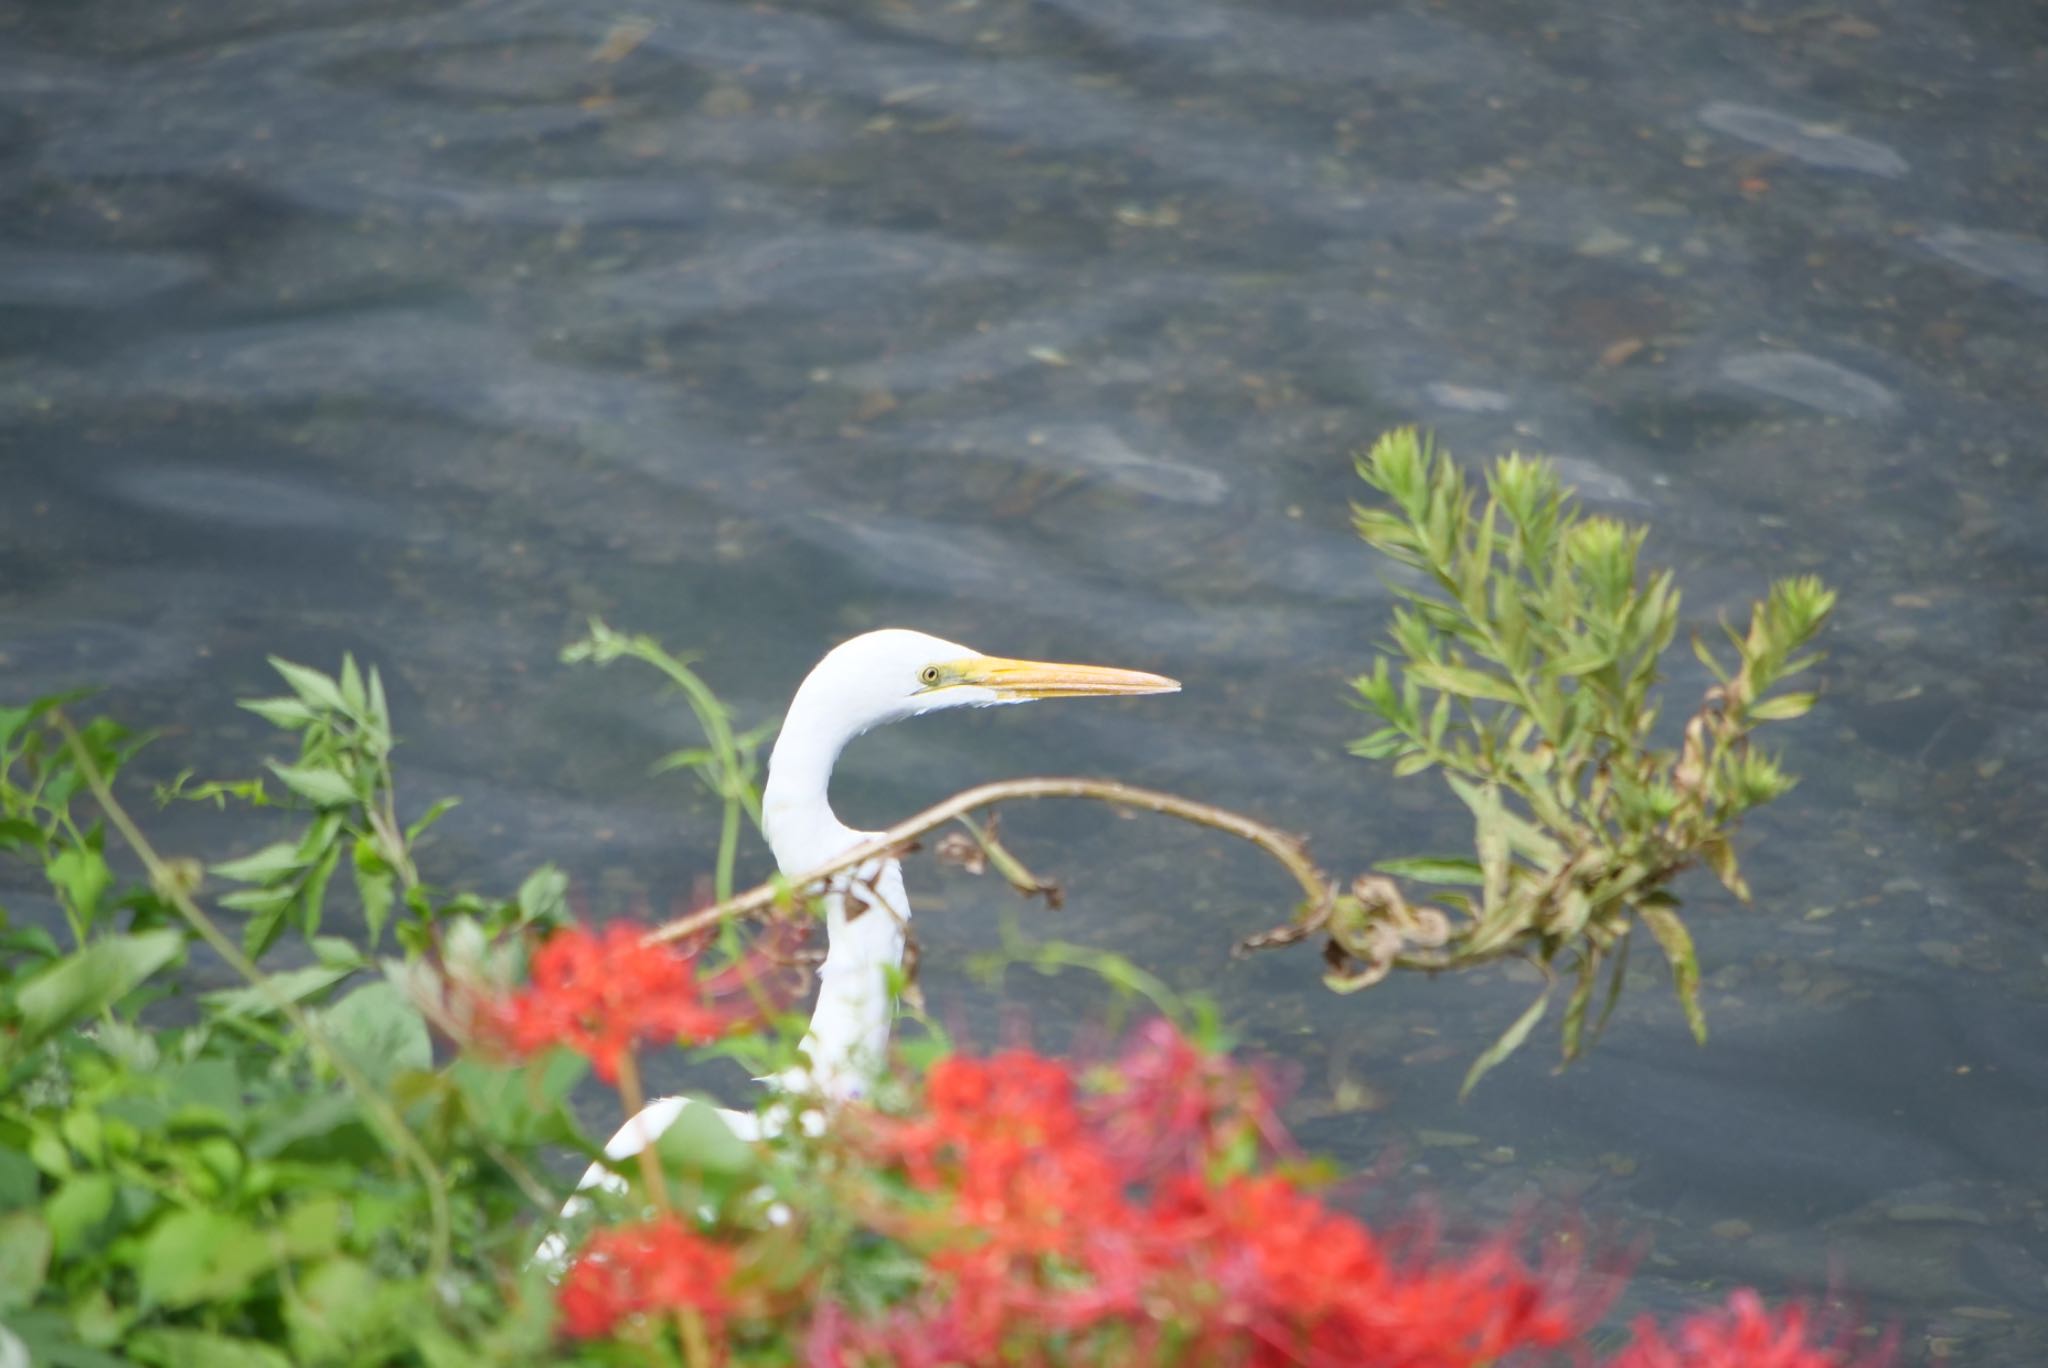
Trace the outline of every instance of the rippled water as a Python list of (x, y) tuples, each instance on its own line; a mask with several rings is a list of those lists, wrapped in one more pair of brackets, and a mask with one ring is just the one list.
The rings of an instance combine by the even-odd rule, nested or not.
[[(1309, 833), (1333, 865), (1464, 841), (1459, 813), (1425, 780), (1396, 784), (1341, 751), (1362, 723), (1342, 699), (1385, 614), (1374, 563), (1347, 532), (1348, 449), (1395, 421), (1431, 423), (1467, 457), (1515, 446), (1554, 453), (1593, 503), (1649, 521), (1702, 626), (1781, 572), (1818, 570), (1845, 589), (1823, 707), (1789, 741), (1806, 783), (1753, 833), (1754, 913), (1693, 889), (1714, 1041), (1695, 1050), (1650, 966), (1589, 1064), (1559, 1078), (1533, 1048), (1456, 1106), (1461, 1068), (1531, 991), (1502, 971), (1331, 998), (1306, 955), (1231, 965), (1226, 943), (1276, 915), (1285, 886), (1251, 857), (1186, 832), (1070, 808), (1014, 813), (1010, 830), (1072, 893), (1031, 928), (1117, 949), (1222, 999), (1253, 1045), (1297, 1062), (1304, 1138), (1486, 1219), (1547, 1197), (1652, 1242), (1630, 1305), (1670, 1306), (1731, 1279), (1788, 1291), (1840, 1285), (1904, 1327), (1908, 1361), (2025, 1366), (2048, 1357), (2048, 970), (2041, 436), (2047, 403), (2048, 21), (2029, 3), (1791, 6), (1078, 0), (761, 4), (299, 0), (175, 6), (109, 1), (0, 9), (0, 675), (7, 696), (97, 680), (127, 716), (167, 729), (149, 763), (163, 774), (270, 744), (230, 700), (266, 687), (262, 655), (375, 658), (394, 682), (412, 795), (463, 794), (432, 862), (495, 883), (552, 856), (606, 908), (687, 894), (710, 849), (707, 813), (643, 762), (689, 729), (640, 679), (565, 671), (553, 656), (591, 611), (690, 648), (749, 722), (772, 716), (824, 643), (874, 624), (914, 624), (1000, 652), (1102, 659), (1183, 677), (1181, 698), (928, 719), (856, 747), (840, 790), (849, 817), (877, 824), (973, 779), (1026, 772), (1097, 771), (1228, 801)], [(1001, 1005), (961, 971), (1012, 905), (998, 888), (920, 867), (928, 988), (939, 1011), (986, 1027)], [(1013, 975), (1007, 997), (1047, 1023), (1093, 1010), (1087, 984)], [(158, 817), (171, 842), (221, 849), (218, 822), (191, 811)]]

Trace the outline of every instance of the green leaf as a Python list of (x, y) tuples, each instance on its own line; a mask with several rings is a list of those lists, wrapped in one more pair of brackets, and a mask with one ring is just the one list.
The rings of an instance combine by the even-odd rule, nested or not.
[(1788, 694), (1764, 700), (1753, 705), (1748, 711), (1749, 719), (1756, 721), (1786, 720), (1805, 715), (1816, 703), (1818, 695), (1812, 691)]
[(69, 1258), (96, 1246), (114, 1212), (116, 1190), (113, 1176), (103, 1173), (93, 1173), (66, 1179), (44, 1205), (43, 1214), (53, 1239), (54, 1254), (60, 1259)]
[(1378, 862), (1374, 868), (1390, 875), (1432, 884), (1481, 885), (1485, 879), (1480, 866), (1475, 860), (1447, 857), (1413, 857)]
[(177, 957), (183, 946), (183, 934), (169, 929), (104, 938), (34, 974), (15, 991), (15, 1006), (20, 1015), (19, 1046), (34, 1043), (63, 1027), (109, 1007)]
[(173, 1308), (208, 1302), (232, 1302), (241, 1299), (253, 1281), (267, 1273), (276, 1263), (270, 1240), (253, 1226), (228, 1214), (203, 1207), (178, 1210), (157, 1222), (144, 1239), (134, 1261), (143, 1298)]
[(692, 747), (672, 751), (655, 762), (649, 773), (657, 775), (684, 768), (696, 768), (708, 765), (714, 760), (714, 753), (707, 747)]
[(372, 666), (367, 674), (368, 694), (366, 713), (369, 719), (378, 726), (387, 728), (390, 716), (385, 692), (378, 667)]
[(1618, 1004), (1623, 990), (1633, 937), (1631, 928), (1623, 931), (1620, 937), (1607, 952), (1613, 963), (1607, 990), (1607, 994), (1600, 1013), (1593, 1026), (1593, 1034), (1596, 1038), (1603, 1032), (1608, 1021)]
[(361, 715), (366, 707), (367, 699), (361, 674), (351, 654), (345, 654), (338, 684), (339, 690), (349, 712), (353, 715)]
[(321, 1014), (321, 1020), (333, 1044), (374, 1082), (385, 1085), (399, 1070), (426, 1070), (432, 1066), (432, 1049), (426, 1022), (416, 1007), (389, 980), (369, 983), (349, 994)]
[(0, 1147), (0, 1211), (10, 1211), (33, 1204), (40, 1194), (40, 1173), (34, 1161), (19, 1149), (10, 1147)]
[(300, 1002), (347, 978), (355, 969), (351, 965), (316, 965), (266, 976), (266, 986), (246, 986), (207, 994), (204, 999), (220, 1017), (231, 1018), (266, 1015), (276, 1010), (276, 1002), (280, 997), (287, 1002)]
[(1468, 1070), (1460, 1089), (1460, 1101), (1464, 1100), (1483, 1076), (1498, 1065), (1523, 1044), (1530, 1033), (1546, 1012), (1551, 990), (1547, 987), (1502, 1035), (1475, 1060)]
[(1707, 1042), (1708, 1030), (1698, 998), (1699, 972), (1695, 949), (1688, 930), (1680, 919), (1670, 908), (1659, 905), (1646, 905), (1639, 908), (1640, 915), (1663, 951), (1671, 967), (1674, 985), (1696, 1042), (1703, 1045)]
[(1515, 703), (1521, 698), (1512, 685), (1494, 675), (1475, 669), (1444, 664), (1417, 662), (1410, 666), (1410, 674), (1425, 686), (1464, 697)]
[(1739, 869), (1738, 858), (1731, 844), (1725, 838), (1715, 838), (1702, 845), (1701, 852), (1711, 870), (1729, 892), (1746, 904), (1752, 902), (1751, 891)]
[(567, 917), (566, 895), (568, 884), (567, 876), (553, 864), (544, 864), (532, 872), (521, 884), (516, 899), (521, 915), (521, 924), (537, 921), (552, 921)]
[(59, 707), (91, 696), (93, 689), (78, 689), (40, 697), (25, 706), (0, 708), (0, 747), (11, 743), (30, 722)]
[(220, 896), (217, 901), (221, 907), (258, 916), (277, 916), (291, 904), (295, 896), (295, 890), (290, 884), (245, 888)]
[(238, 700), (237, 706), (258, 715), (275, 726), (285, 730), (300, 730), (317, 719), (319, 713), (298, 698), (276, 697), (273, 698)]
[(0, 707), (0, 747), (10, 743), (35, 714), (31, 707)]
[(341, 1198), (331, 1195), (311, 1197), (294, 1205), (285, 1213), (279, 1231), (284, 1256), (293, 1259), (306, 1259), (327, 1256), (339, 1248), (345, 1221), (345, 1207)]
[(70, 846), (46, 863), (45, 872), (51, 884), (62, 892), (85, 926), (90, 927), (94, 921), (100, 899), (112, 881), (112, 874), (100, 852), (88, 847)]
[(756, 1156), (752, 1146), (735, 1134), (715, 1105), (693, 1098), (657, 1141), (656, 1148), (664, 1169), (727, 1176), (746, 1173), (756, 1165)]
[(250, 1140), (247, 1152), (255, 1159), (271, 1158), (305, 1141), (328, 1139), (346, 1128), (360, 1125), (361, 1113), (356, 1099), (345, 1092), (293, 1099)]
[(250, 912), (252, 916), (243, 933), (243, 950), (251, 959), (258, 958), (273, 945), (283, 929), (285, 918), (294, 901), (294, 892), (290, 887), (241, 890), (218, 899), (221, 905), (230, 909)]
[(368, 1362), (362, 1355), (348, 1352), (379, 1328), (379, 1301), (384, 1282), (362, 1262), (345, 1257), (324, 1260), (296, 1282), (285, 1305), (285, 1322), (294, 1352), (304, 1362)]
[(1510, 855), (1506, 829), (1507, 818), (1498, 786), (1494, 784), (1473, 785), (1451, 774), (1446, 778), (1453, 790), (1474, 814), (1475, 836), (1484, 891), (1483, 904), (1490, 911), (1499, 907), (1507, 891)]
[(341, 806), (353, 804), (357, 797), (355, 789), (348, 779), (335, 769), (314, 765), (289, 765), (270, 760), (268, 767), (292, 792), (321, 806)]
[(1351, 753), (1367, 759), (1386, 759), (1398, 754), (1407, 743), (1404, 735), (1397, 729), (1389, 727), (1380, 729), (1363, 738), (1350, 742), (1348, 747)]
[(298, 842), (297, 851), (301, 863), (312, 866), (334, 845), (342, 827), (344, 814), (337, 811), (325, 811), (307, 825)]
[(32, 1305), (40, 1292), (47, 1274), (53, 1247), (53, 1236), (41, 1213), (23, 1209), (0, 1218), (0, 1316)]
[(1612, 647), (1586, 643), (1574, 654), (1552, 662), (1545, 667), (1546, 673), (1559, 677), (1576, 677), (1592, 673), (1606, 667), (1614, 662), (1615, 654)]
[(346, 703), (334, 680), (319, 671), (274, 657), (268, 657), (269, 662), (299, 697), (314, 708), (337, 712), (347, 712)]
[(1590, 947), (1582, 953), (1579, 963), (1576, 983), (1569, 999), (1561, 1031), (1561, 1049), (1563, 1058), (1567, 1063), (1577, 1058), (1582, 1046), (1581, 1036), (1585, 1017), (1597, 982), (1599, 962), (1599, 951)]
[[(125, 1296), (118, 1304), (105, 1287), (98, 1287), (82, 1297), (74, 1297), (68, 1310), (71, 1331), (82, 1344), (95, 1351), (119, 1344), (141, 1315)], [(64, 1363), (64, 1358), (60, 1357), (55, 1362)]]
[(460, 1091), (476, 1122), (489, 1134), (507, 1143), (528, 1144), (541, 1137), (542, 1129), (563, 1114), (562, 1106), (572, 1089), (587, 1074), (587, 1060), (571, 1051), (558, 1048), (517, 1069), (488, 1065), (467, 1057), (457, 1059), (447, 1070), (448, 1077)]
[(326, 889), (342, 852), (342, 846), (336, 844), (328, 846), (324, 854), (308, 874), (300, 891), (301, 923), (302, 934), (310, 938), (317, 934), (320, 924)]
[(368, 946), (374, 949), (379, 940), (395, 898), (395, 879), (390, 869), (368, 840), (357, 837), (353, 847), (352, 874), (366, 925)]
[[(8, 1368), (82, 1368), (135, 1368), (132, 1360), (111, 1355), (81, 1342), (70, 1314), (53, 1310), (25, 1310), (7, 1316), (7, 1325), (0, 1327), (0, 1364)], [(25, 1357), (12, 1360), (7, 1356), (18, 1351), (25, 1353)]]
[(422, 816), (405, 829), (405, 842), (410, 845), (449, 811), (460, 805), (460, 799), (452, 797), (443, 797), (431, 805)]
[(248, 855), (211, 865), (210, 872), (222, 878), (245, 883), (267, 884), (285, 875), (295, 873), (302, 867), (298, 841), (281, 841), (264, 847)]
[(176, 1066), (165, 1071), (163, 1082), (165, 1094), (183, 1106), (199, 1108), (220, 1118), (224, 1126), (239, 1126), (243, 1111), (243, 1093), (240, 1078), (235, 1065), (224, 1059), (200, 1058)]

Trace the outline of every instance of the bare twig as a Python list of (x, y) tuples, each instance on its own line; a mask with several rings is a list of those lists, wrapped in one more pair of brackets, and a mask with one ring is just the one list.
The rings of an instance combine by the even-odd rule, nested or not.
[(1253, 844), (1275, 860), (1292, 876), (1303, 892), (1302, 920), (1313, 926), (1323, 919), (1337, 896), (1336, 886), (1311, 859), (1301, 838), (1235, 812), (1174, 795), (1108, 780), (1080, 778), (1024, 778), (989, 783), (960, 792), (794, 879), (778, 878), (652, 930), (650, 940), (667, 941), (689, 936), (734, 917), (766, 910), (865, 862), (894, 855), (915, 838), (975, 810), (1006, 801), (1048, 798), (1090, 799), (1156, 813), (1230, 834)]

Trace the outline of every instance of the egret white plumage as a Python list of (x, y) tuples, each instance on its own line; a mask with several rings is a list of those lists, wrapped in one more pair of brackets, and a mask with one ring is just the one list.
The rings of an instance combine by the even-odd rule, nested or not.
[[(841, 823), (829, 804), (829, 782), (836, 760), (848, 742), (873, 727), (934, 711), (1066, 697), (1140, 695), (1177, 692), (1178, 681), (1136, 670), (991, 657), (939, 638), (904, 629), (884, 629), (853, 638), (830, 651), (802, 682), (792, 701), (771, 755), (761, 822), (780, 871), (789, 878), (806, 873), (876, 836)], [(832, 879), (824, 892), (829, 947), (819, 972), (819, 999), (801, 1048), (806, 1062), (769, 1081), (793, 1095), (831, 1102), (861, 1096), (884, 1062), (895, 1009), (893, 981), (903, 962), (911, 913), (898, 861), (878, 858)], [(684, 1099), (664, 1098), (651, 1102), (613, 1137), (605, 1153), (615, 1163), (654, 1143), (685, 1109)], [(755, 1115), (724, 1112), (727, 1122), (746, 1139), (760, 1133)], [(617, 1181), (603, 1165), (593, 1165), (578, 1187)]]

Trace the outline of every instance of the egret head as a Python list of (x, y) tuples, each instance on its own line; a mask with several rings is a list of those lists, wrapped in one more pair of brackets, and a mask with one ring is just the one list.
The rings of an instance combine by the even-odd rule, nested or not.
[(892, 721), (946, 708), (992, 705), (1061, 697), (1155, 694), (1179, 691), (1179, 682), (1157, 675), (1119, 668), (1032, 661), (982, 655), (968, 647), (919, 632), (885, 628), (856, 637), (834, 648), (805, 679), (791, 708), (833, 716), (849, 735)]

